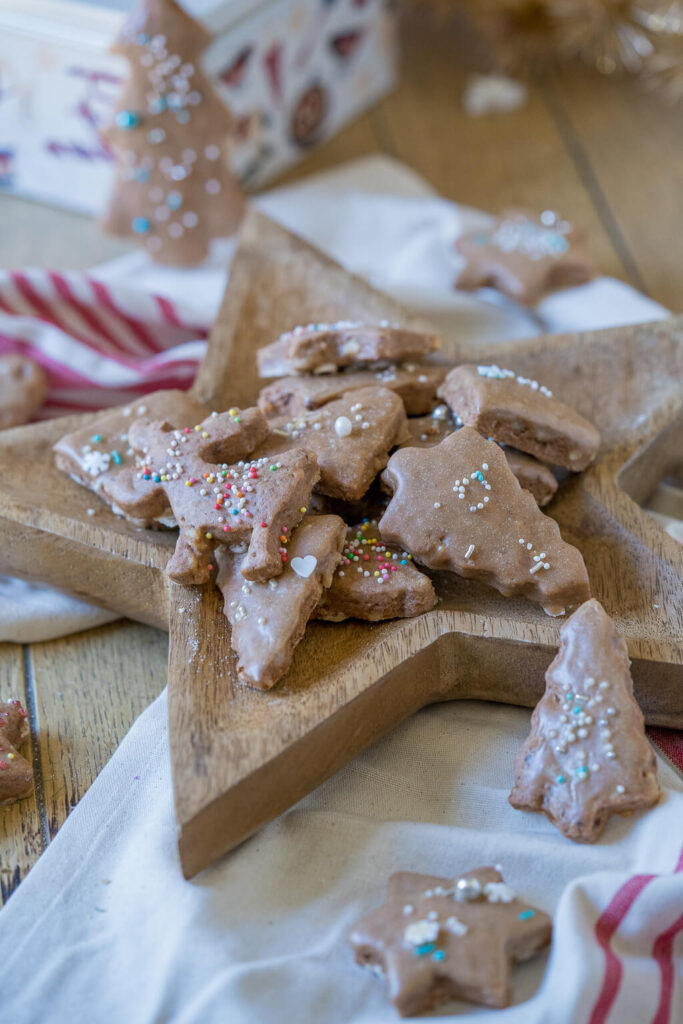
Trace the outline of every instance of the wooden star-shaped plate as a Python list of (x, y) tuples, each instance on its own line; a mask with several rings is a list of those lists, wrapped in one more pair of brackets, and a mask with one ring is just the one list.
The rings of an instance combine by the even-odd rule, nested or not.
[[(544, 674), (557, 649), (560, 623), (524, 600), (508, 600), (481, 584), (454, 577), (437, 579), (438, 606), (420, 618), (382, 623), (311, 623), (285, 680), (267, 695), (238, 684), (219, 592), (211, 585), (187, 589), (170, 583), (163, 571), (175, 545), (175, 534), (136, 529), (55, 468), (50, 446), (63, 434), (89, 421), (81, 415), (0, 433), (0, 571), (51, 583), (143, 622), (170, 629), (169, 670), (170, 737), (181, 862), (188, 878), (271, 820), (417, 709), (438, 700), (474, 698), (533, 706), (542, 695)], [(439, 358), (449, 361), (493, 361), (540, 380), (599, 427), (604, 441), (597, 463), (585, 473), (565, 482), (548, 510), (561, 526), (563, 537), (583, 551), (593, 590), (628, 642), (637, 697), (649, 723), (683, 728), (683, 549), (637, 504), (682, 460), (680, 438), (683, 425), (683, 319), (640, 326), (535, 339), (491, 347), (446, 337)], [(194, 388), (197, 397), (220, 408), (250, 405), (259, 391), (254, 351), (297, 323), (349, 319), (425, 326), (394, 303), (283, 228), (252, 211), (245, 223), (225, 298)]]

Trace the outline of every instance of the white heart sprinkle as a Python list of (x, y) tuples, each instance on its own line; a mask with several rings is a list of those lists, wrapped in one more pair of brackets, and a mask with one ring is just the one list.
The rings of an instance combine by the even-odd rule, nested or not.
[(315, 556), (311, 555), (307, 555), (304, 557), (294, 557), (290, 563), (293, 570), (299, 577), (306, 578), (310, 577), (317, 565), (317, 560)]

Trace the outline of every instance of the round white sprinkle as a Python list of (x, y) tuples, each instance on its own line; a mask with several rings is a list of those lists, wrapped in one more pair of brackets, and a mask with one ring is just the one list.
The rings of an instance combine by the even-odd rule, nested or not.
[(336, 419), (334, 426), (335, 432), (339, 438), (344, 438), (350, 435), (352, 431), (352, 423), (346, 416), (341, 416)]
[(210, 195), (214, 195), (218, 194), (221, 190), (221, 186), (220, 182), (216, 179), (208, 179), (205, 186), (206, 190)]
[(209, 160), (217, 160), (220, 155), (220, 150), (218, 146), (214, 145), (209, 145), (205, 148), (204, 153), (205, 157)]

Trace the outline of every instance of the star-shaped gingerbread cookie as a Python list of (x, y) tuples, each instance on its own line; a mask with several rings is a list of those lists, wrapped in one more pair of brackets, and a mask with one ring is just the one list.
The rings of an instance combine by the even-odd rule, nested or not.
[(558, 615), (590, 598), (590, 587), (581, 552), (563, 541), (557, 523), (542, 513), (530, 493), (521, 488), (498, 444), (484, 439), (476, 430), (465, 426), (430, 449), (405, 448), (393, 454), (381, 478), (394, 494), (378, 526), (383, 539), (412, 553), (417, 561), (433, 569), (446, 569), (467, 578), (480, 580), (498, 589), (504, 596), (522, 596), (539, 603), (549, 615)]
[(546, 673), (546, 692), (533, 712), (531, 733), (515, 760), (515, 783), (509, 799), (512, 806), (520, 809), (541, 810), (566, 837), (577, 841), (592, 842), (598, 839), (612, 814), (629, 812), (653, 806), (660, 797), (655, 756), (646, 738), (643, 715), (634, 698), (627, 647), (599, 602), (591, 599), (581, 606), (562, 627), (560, 651)]
[(6, 703), (0, 703), (0, 804), (7, 804), (30, 795), (33, 790), (33, 772), (30, 764), (17, 750), (27, 739), (30, 731), (26, 712), (17, 699)]
[(268, 425), (258, 408), (214, 414), (195, 426), (175, 429), (167, 422), (134, 421), (129, 432), (129, 444), (139, 457), (137, 469), (127, 469), (102, 485), (103, 492), (114, 508), (135, 519), (163, 518), (175, 522), (181, 530), (176, 548), (166, 570), (172, 580), (182, 584), (199, 584), (208, 581), (212, 570), (211, 557), (217, 544), (236, 545), (248, 540), (248, 549), (240, 567), (243, 576), (254, 581), (268, 579), (282, 572), (283, 561), (280, 538), (285, 526), (289, 531), (301, 521), (319, 472), (315, 456), (307, 450), (293, 450), (276, 457), (244, 460), (244, 456), (258, 446), (268, 433)]
[(324, 590), (332, 582), (332, 575), (339, 559), (346, 532), (345, 524), (339, 517), (332, 515), (307, 517), (291, 534), (286, 529), (280, 539), (286, 551), (284, 568), (280, 576), (264, 582), (244, 580), (234, 556), (225, 549), (215, 552), (218, 571), (216, 582), (224, 597), (224, 611), (232, 627), (231, 644), (238, 657), (237, 673), (244, 682), (261, 689), (271, 689), (288, 670), (296, 647), (304, 635), (306, 625)]
[(320, 470), (320, 479), (316, 487), (316, 492), (345, 501), (357, 501), (363, 497), (379, 471), (386, 466), (390, 451), (402, 435), (406, 421), (403, 403), (395, 393), (383, 387), (370, 387), (351, 392), (317, 410), (294, 418), (270, 421), (271, 433), (254, 455), (274, 456), (298, 448), (307, 448), (315, 453)]
[(385, 544), (379, 534), (376, 521), (367, 519), (358, 525), (348, 529), (340, 563), (334, 574), (331, 584), (323, 593), (314, 614), (315, 618), (331, 621), (341, 621), (348, 618), (375, 621), (416, 616), (432, 609), (436, 603), (436, 595), (431, 580), (415, 566), (409, 553)]
[(545, 211), (539, 216), (520, 210), (507, 210), (490, 228), (474, 230), (463, 235), (456, 241), (456, 248), (466, 261), (455, 282), (456, 288), (470, 291), (486, 287), (494, 288), (526, 306), (535, 306), (546, 294), (561, 288), (585, 283), (593, 278), (595, 271), (593, 262), (586, 249), (583, 233), (552, 211)]
[(388, 997), (402, 1016), (422, 1013), (450, 1000), (460, 999), (493, 1007), (507, 1007), (511, 997), (511, 973), (514, 963), (529, 959), (550, 943), (552, 924), (547, 914), (522, 902), (495, 867), (481, 867), (453, 879), (403, 872), (392, 875), (387, 884), (387, 904), (358, 921), (349, 935), (357, 963), (382, 973), (386, 979)]

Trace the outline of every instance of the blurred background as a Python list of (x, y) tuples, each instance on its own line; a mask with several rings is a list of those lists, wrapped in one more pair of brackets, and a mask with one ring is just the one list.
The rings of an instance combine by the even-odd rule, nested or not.
[[(599, 269), (628, 282), (676, 312), (682, 308), (678, 270), (683, 254), (679, 209), (683, 172), (683, 21), (678, 3), (649, 1), (634, 3), (611, 0), (404, 0), (398, 5), (372, 0), (188, 0), (184, 5), (215, 37), (206, 53), (205, 67), (237, 120), (234, 167), (250, 191), (295, 179), (377, 151), (398, 158), (422, 174), (439, 194), (492, 213), (511, 205), (558, 209), (586, 228)], [(123, 57), (106, 53), (132, 4), (126, 0), (0, 0), (0, 265), (84, 268), (131, 250), (136, 240), (107, 237), (95, 219), (112, 188), (113, 157), (98, 131), (113, 114), (128, 67)]]

